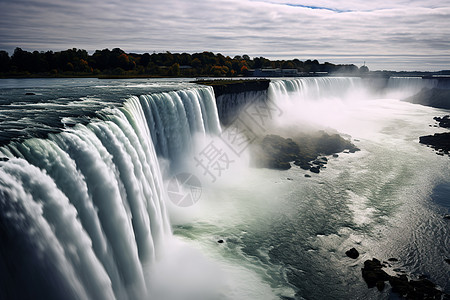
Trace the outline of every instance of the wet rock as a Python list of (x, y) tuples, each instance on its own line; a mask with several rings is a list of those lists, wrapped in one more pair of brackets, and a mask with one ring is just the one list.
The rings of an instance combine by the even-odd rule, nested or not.
[(447, 115), (443, 117), (434, 117), (433, 119), (438, 122), (440, 127), (446, 128), (450, 128), (450, 115)]
[(294, 164), (298, 166), (302, 169), (307, 170), (308, 170), (313, 166), (310, 163), (299, 160), (295, 160), (294, 163)]
[(398, 262), (398, 259), (396, 258), (389, 258), (388, 261), (393, 262)]
[(320, 168), (318, 167), (312, 167), (311, 166), (310, 171), (314, 173), (319, 173), (320, 172)]
[(338, 134), (330, 134), (324, 131), (319, 131), (311, 134), (301, 133), (295, 134), (294, 138), (286, 138), (272, 134), (257, 138), (252, 144), (250, 148), (252, 153), (251, 158), (251, 165), (255, 167), (264, 168), (268, 168), (285, 170), (291, 167), (290, 162), (294, 162), (294, 164), (306, 170), (310, 170), (313, 165), (309, 162), (313, 161), (315, 165), (324, 166), (328, 160), (325, 156), (340, 152), (345, 150), (354, 152), (360, 150), (349, 141), (344, 139)]
[[(449, 131), (444, 133), (437, 133), (433, 135), (423, 136), (419, 137), (419, 142), (423, 144), (429, 145), (441, 153), (445, 151), (450, 151), (450, 135)], [(442, 155), (444, 154), (440, 154), (438, 155)]]
[(389, 282), (392, 287), (392, 291), (401, 295), (406, 295), (408, 292), (409, 287), (408, 282), (409, 282), (407, 276), (405, 275), (401, 275), (397, 277), (395, 276), (390, 276), (389, 281)]
[(378, 281), (376, 284), (377, 289), (381, 292), (382, 291), (384, 290), (385, 286), (385, 282), (383, 281)]
[(375, 258), (371, 259), (373, 260), (366, 260), (364, 263), (364, 268), (362, 268), (362, 276), (369, 288), (372, 288), (376, 286), (377, 282), (381, 281), (385, 281), (389, 280), (389, 276), (382, 268), (381, 262)]
[[(407, 299), (448, 299), (448, 295), (444, 293), (436, 287), (436, 285), (424, 276), (420, 276), (418, 280), (411, 280), (404, 274), (393, 276), (388, 275), (382, 268), (383, 267), (380, 261), (375, 258), (371, 260), (366, 260), (362, 269), (362, 275), (369, 288), (375, 287), (375, 285), (380, 292), (385, 288), (385, 281), (389, 281), (390, 286), (392, 287), (392, 291)], [(390, 261), (399, 261), (396, 259), (387, 259)]]
[(345, 252), (345, 254), (349, 257), (353, 259), (355, 259), (359, 257), (359, 253), (356, 248), (351, 248), (351, 249)]

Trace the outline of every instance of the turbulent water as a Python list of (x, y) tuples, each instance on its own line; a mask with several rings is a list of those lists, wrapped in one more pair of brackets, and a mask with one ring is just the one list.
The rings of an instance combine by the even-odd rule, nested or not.
[[(374, 82), (356, 78), (302, 78), (273, 81), (267, 93), (268, 101), (263, 107), (239, 107), (239, 103), (247, 103), (251, 93), (237, 96), (230, 107), (222, 103), (219, 108), (221, 113), (242, 111), (245, 116), (221, 126), (212, 88), (196, 86), (183, 81), (157, 80), (138, 80), (106, 81), (90, 79), (24, 80), (0, 80), (0, 203), (0, 299), (384, 299), (389, 297), (389, 290), (368, 289), (361, 277), (360, 269), (364, 260), (374, 257), (381, 259), (399, 258), (392, 268), (401, 268), (412, 277), (424, 274), (449, 293), (450, 269), (443, 259), (450, 258), (448, 222), (442, 216), (450, 212), (448, 197), (449, 159), (418, 143), (418, 136), (444, 130), (428, 126), (435, 115), (444, 115), (446, 111), (398, 101), (434, 84), (431, 80), (392, 78), (383, 90), (374, 90)], [(327, 168), (307, 179), (304, 175), (310, 173), (294, 166), (288, 171), (249, 168), (247, 147), (234, 148), (230, 138), (237, 123), (248, 130), (246, 135), (291, 132), (297, 130), (332, 128), (348, 136), (362, 151), (329, 159)], [(188, 206), (174, 200), (172, 176), (182, 172), (195, 175), (197, 191), (183, 191), (195, 198)], [(344, 251), (356, 247), (362, 255), (356, 260), (347, 259)], [(214, 156), (216, 165), (205, 163)]]

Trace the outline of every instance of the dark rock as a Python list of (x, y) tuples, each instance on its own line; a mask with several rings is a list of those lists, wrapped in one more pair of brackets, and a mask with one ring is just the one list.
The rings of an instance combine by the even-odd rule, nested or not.
[(376, 284), (377, 289), (381, 292), (382, 291), (384, 290), (385, 286), (385, 282), (383, 281), (378, 281)]
[(314, 160), (312, 163), (315, 165), (319, 165), (321, 166), (328, 163), (326, 162), (328, 161), (326, 161), (322, 159), (316, 159), (318, 160)]
[(364, 263), (364, 268), (362, 268), (362, 276), (369, 288), (372, 288), (376, 286), (377, 282), (381, 281), (385, 281), (389, 280), (390, 277), (382, 268), (381, 262), (375, 258), (371, 259), (373, 260), (366, 260)]
[(295, 165), (299, 166), (303, 169), (308, 170), (312, 168), (311, 160), (317, 165), (324, 166), (328, 160), (326, 157), (319, 157), (319, 155), (330, 155), (345, 150), (354, 152), (360, 150), (350, 142), (341, 137), (339, 134), (329, 134), (323, 131), (319, 131), (311, 134), (301, 133), (292, 138), (286, 138), (276, 135), (267, 135), (263, 138), (257, 138), (250, 148), (252, 152), (251, 157), (252, 159), (251, 164), (255, 167), (279, 169), (285, 170), (291, 167), (290, 162), (294, 162)]
[(311, 166), (310, 171), (314, 173), (319, 173), (320, 172), (320, 168), (318, 167), (312, 167)]
[(434, 117), (433, 119), (438, 122), (440, 127), (446, 128), (450, 128), (450, 115), (447, 115), (443, 117)]
[(26, 92), (25, 95), (37, 95), (35, 93), (31, 92)]
[(399, 260), (396, 258), (389, 258), (388, 261), (392, 262), (396, 262)]
[(305, 173), (304, 177), (310, 178), (311, 176), (312, 175), (306, 174)]
[(0, 161), (5, 161), (5, 162), (9, 160), (9, 158), (7, 157), (0, 157)]
[(349, 257), (353, 259), (355, 259), (359, 257), (359, 253), (355, 248), (351, 248), (351, 249), (345, 252), (345, 254)]
[(397, 277), (395, 276), (390, 276), (389, 278), (389, 282), (392, 287), (392, 291), (401, 295), (406, 295), (408, 292), (409, 287), (407, 275), (401, 275)]
[(216, 242), (220, 244), (225, 242), (224, 241), (223, 239), (222, 239), (220, 239)]
[(335, 158), (339, 157), (339, 155), (335, 153), (331, 156), (333, 156)]
[(446, 151), (450, 151), (450, 132), (446, 132), (444, 133), (437, 133), (433, 135), (423, 136), (420, 137), (419, 140), (420, 143), (432, 146), (434, 149), (439, 150)]
[(450, 259), (448, 258), (446, 258), (445, 261), (446, 263), (450, 264)]
[(309, 162), (305, 162), (300, 160), (295, 160), (294, 164), (298, 166), (302, 169), (307, 170), (309, 170), (312, 166)]
[[(362, 269), (362, 275), (369, 288), (375, 287), (376, 286), (379, 291), (383, 291), (385, 287), (385, 281), (389, 281), (392, 288), (392, 292), (396, 293), (407, 299), (442, 299), (442, 294), (444, 300), (448, 295), (439, 290), (434, 283), (429, 280), (424, 276), (420, 276), (418, 280), (410, 280), (404, 273), (396, 276), (391, 276), (382, 270), (382, 265), (380, 261), (374, 258), (371, 260), (366, 260)], [(398, 260), (393, 258), (387, 260), (394, 261)]]
[(450, 215), (445, 215), (443, 218), (447, 220), (450, 220)]
[(218, 97), (224, 94), (234, 94), (252, 91), (264, 91), (269, 88), (270, 80), (268, 79), (247, 79), (245, 80), (202, 80), (194, 81), (194, 83), (212, 86), (214, 90), (215, 96)]
[(291, 178), (287, 178), (287, 180), (292, 181), (294, 179)]

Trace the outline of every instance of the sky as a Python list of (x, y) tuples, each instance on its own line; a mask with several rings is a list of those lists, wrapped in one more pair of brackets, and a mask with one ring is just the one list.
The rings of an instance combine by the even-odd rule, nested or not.
[(91, 53), (98, 49), (117, 48), (136, 53), (154, 52), (191, 53), (207, 51), (232, 56), (246, 54), (253, 58), (262, 56), (271, 59), (316, 59), (320, 62), (347, 63), (359, 66), (366, 64), (370, 70), (381, 70), (432, 71), (450, 69), (450, 0), (277, 0), (69, 0), (0, 0), (0, 50), (5, 50), (12, 54), (16, 46), (28, 51), (66, 50), (70, 48), (84, 49)]

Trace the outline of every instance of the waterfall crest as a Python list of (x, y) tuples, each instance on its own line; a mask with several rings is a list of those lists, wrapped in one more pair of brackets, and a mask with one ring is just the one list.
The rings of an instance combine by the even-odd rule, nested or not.
[(307, 99), (311, 100), (315, 100), (332, 95), (336, 97), (341, 97), (350, 92), (361, 85), (361, 78), (341, 77), (310, 77), (308, 78), (297, 78), (271, 81), (269, 88), (269, 98), (273, 101), (278, 101), (287, 97), (294, 95), (301, 100)]
[(172, 234), (165, 206), (166, 195), (157, 154), (175, 161), (193, 143), (191, 137), (195, 134), (218, 134), (221, 130), (212, 88), (195, 88), (186, 90), (131, 97), (119, 108), (107, 108), (98, 113), (98, 119), (84, 125), (80, 124), (56, 134), (49, 134), (48, 139), (33, 138), (20, 142), (12, 142), (0, 148), (0, 298), (9, 299), (41, 298), (49, 299), (142, 299), (148, 295), (148, 267), (161, 253), (165, 240)]

